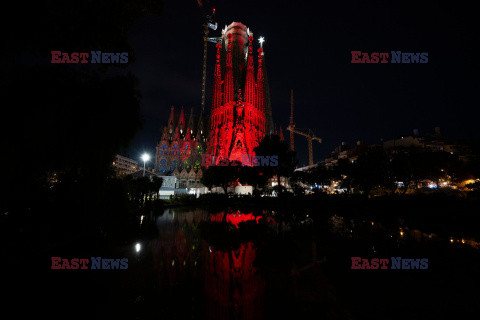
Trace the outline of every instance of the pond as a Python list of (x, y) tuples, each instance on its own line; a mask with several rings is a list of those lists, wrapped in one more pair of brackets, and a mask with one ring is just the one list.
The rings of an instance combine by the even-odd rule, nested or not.
[[(322, 318), (379, 318), (439, 318), (446, 311), (463, 306), (465, 311), (474, 306), (475, 299), (468, 292), (468, 283), (477, 278), (474, 266), (478, 264), (477, 242), (473, 238), (461, 239), (409, 229), (405, 221), (377, 221), (333, 215), (317, 215), (313, 212), (277, 212), (270, 210), (248, 212), (230, 209), (210, 212), (198, 209), (170, 209), (152, 220), (158, 233), (150, 239), (140, 240), (131, 250), (136, 260), (132, 267), (140, 269), (148, 293), (139, 294), (137, 303), (153, 310), (162, 310), (162, 316), (168, 318), (223, 319), (257, 319), (285, 317), (306, 318), (313, 313)], [(427, 269), (352, 269), (352, 257), (377, 258), (427, 259)], [(462, 292), (457, 291), (460, 283), (464, 288)]]
[[(232, 209), (216, 210), (171, 208), (158, 215), (141, 216), (138, 221), (140, 231), (135, 239), (123, 245), (78, 253), (95, 257), (128, 259), (128, 268), (121, 270), (49, 270), (45, 279), (37, 279), (37, 289), (29, 293), (46, 299), (42, 306), (46, 310), (60, 310), (94, 318), (143, 319), (276, 319), (280, 318), (309, 319), (438, 319), (453, 311), (459, 319), (463, 313), (476, 312), (479, 259), (478, 244), (474, 238), (410, 228), (407, 220), (394, 218), (354, 217), (316, 210), (257, 210), (249, 211)], [(385, 269), (378, 266), (379, 259), (388, 259)], [(424, 261), (421, 269), (414, 261)], [(352, 258), (359, 259), (353, 268)]]

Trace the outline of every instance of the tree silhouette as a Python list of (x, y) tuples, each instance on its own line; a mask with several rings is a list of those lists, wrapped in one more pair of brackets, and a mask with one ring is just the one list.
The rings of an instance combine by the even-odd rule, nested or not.
[[(161, 2), (124, 0), (116, 1), (90, 1), (79, 3), (52, 0), (32, 3), (12, 2), (6, 3), (1, 12), (9, 16), (8, 20), (35, 27), (31, 28), (12, 27), (15, 31), (5, 35), (1, 62), (0, 93), (5, 101), (9, 101), (10, 117), (0, 117), (1, 143), (8, 156), (0, 160), (3, 168), (8, 168), (0, 182), (0, 210), (19, 212), (27, 210), (32, 212), (41, 207), (35, 202), (56, 201), (60, 198), (51, 194), (56, 190), (71, 190), (62, 193), (63, 197), (79, 198), (84, 197), (84, 203), (91, 202), (90, 207), (95, 209), (105, 195), (106, 179), (111, 173), (110, 168), (114, 155), (127, 147), (130, 141), (141, 127), (140, 110), (140, 98), (136, 78), (123, 70), (128, 64), (111, 65), (101, 64), (50, 64), (50, 51), (59, 50), (66, 52), (87, 52), (99, 50), (105, 52), (129, 52), (129, 64), (134, 62), (134, 51), (127, 39), (127, 33), (135, 20), (148, 14), (161, 14)], [(53, 173), (59, 178), (54, 187), (47, 178)], [(89, 209), (84, 212), (91, 215), (94, 210)], [(81, 210), (81, 205), (71, 210)], [(64, 201), (71, 204), (75, 201)]]
[(271, 161), (269, 166), (265, 166), (258, 167), (264, 176), (265, 179), (269, 179), (276, 175), (280, 192), (281, 190), (280, 185), (281, 177), (291, 177), (298, 162), (296, 158), (296, 153), (290, 150), (288, 144), (284, 141), (282, 141), (278, 135), (266, 135), (254, 150), (257, 156), (269, 157), (276, 156), (278, 160), (278, 165), (273, 165)]
[(233, 162), (223, 163), (226, 165), (211, 166), (203, 171), (203, 175), (201, 179), (203, 185), (210, 189), (213, 187), (221, 187), (227, 195), (228, 187), (239, 178), (240, 172), (242, 168), (240, 163), (236, 161), (231, 161)]

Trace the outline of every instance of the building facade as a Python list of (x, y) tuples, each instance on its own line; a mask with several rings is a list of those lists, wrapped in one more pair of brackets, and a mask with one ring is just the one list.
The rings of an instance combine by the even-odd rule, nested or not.
[(180, 114), (175, 113), (174, 107), (171, 108), (167, 125), (163, 127), (161, 138), (156, 147), (155, 165), (154, 172), (160, 175), (174, 175), (177, 179), (175, 188), (197, 188), (202, 187), (200, 180), (202, 176), (202, 154), (215, 159), (214, 165), (224, 159), (241, 161), (249, 156), (254, 156), (254, 149), (265, 135), (274, 132), (271, 114), (270, 97), (265, 65), (265, 56), (262, 48), (258, 48), (258, 67), (255, 73), (253, 46), (253, 35), (247, 27), (240, 23), (234, 22), (223, 30), (221, 40), (217, 45), (213, 92), (209, 117), (204, 116), (203, 109), (197, 118), (193, 113), (193, 108), (187, 120), (182, 106)]
[(222, 41), (216, 44), (217, 49), (212, 100), (210, 118), (210, 134), (207, 146), (207, 154), (211, 157), (213, 166), (225, 159), (232, 161), (236, 160), (241, 162), (249, 156), (255, 156), (254, 150), (266, 133), (273, 133), (273, 127), (271, 115), (270, 101), (265, 73), (263, 48), (258, 48), (258, 65), (256, 75), (255, 71), (253, 49), (253, 33), (242, 23), (234, 22), (222, 31)]
[(192, 170), (196, 172), (200, 169), (201, 161), (201, 154), (204, 152), (207, 133), (204, 131), (203, 122), (193, 115), (193, 111), (190, 113), (188, 122), (185, 121), (185, 116), (183, 106), (179, 115), (175, 115), (173, 105), (172, 107), (167, 125), (163, 128), (161, 139), (156, 146), (155, 167), (154, 171), (162, 175), (167, 175), (176, 172), (181, 172), (184, 170), (188, 172)]
[(139, 170), (138, 166), (138, 162), (134, 160), (117, 154), (114, 160), (112, 165), (115, 172), (116, 176), (121, 176), (134, 173), (135, 172)]

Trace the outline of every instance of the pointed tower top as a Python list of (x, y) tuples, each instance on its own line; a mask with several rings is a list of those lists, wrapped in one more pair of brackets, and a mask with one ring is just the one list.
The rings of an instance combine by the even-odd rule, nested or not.
[(194, 110), (192, 106), (190, 113), (189, 118), (189, 120), (187, 125), (192, 131), (194, 124)]
[(170, 116), (168, 121), (168, 125), (171, 126), (175, 125), (174, 124), (174, 108), (175, 107), (171, 106), (171, 111)]
[(187, 127), (185, 138), (185, 141), (190, 141), (192, 139), (191, 135), (191, 131), (190, 127)]
[(181, 127), (185, 127), (185, 119), (183, 105), (181, 108), (181, 112), (180, 117), (178, 122), (178, 126)]
[(167, 132), (167, 126), (165, 126), (163, 130), (161, 140), (167, 140), (168, 137)]
[(203, 136), (204, 132), (204, 115), (202, 110), (199, 117), (199, 120), (197, 126), (196, 138), (197, 140), (201, 138)]
[(282, 127), (280, 126), (279, 132), (280, 140), (283, 141), (284, 141), (283, 130), (282, 132)]

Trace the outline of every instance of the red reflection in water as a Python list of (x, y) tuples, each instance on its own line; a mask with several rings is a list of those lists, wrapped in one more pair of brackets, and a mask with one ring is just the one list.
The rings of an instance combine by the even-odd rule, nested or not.
[(253, 265), (256, 254), (256, 248), (251, 241), (246, 243), (242, 243), (238, 249), (224, 252), (212, 250), (209, 254), (206, 263), (205, 287), (207, 306), (207, 319), (261, 319), (263, 314), (263, 299), (265, 287), (265, 283), (262, 277), (257, 273), (257, 269)]
[[(254, 265), (257, 249), (253, 243), (249, 241), (242, 242), (236, 249), (222, 251), (217, 249), (214, 244), (201, 239), (197, 222), (185, 221), (181, 222), (176, 219), (170, 224), (165, 226), (160, 232), (160, 239), (151, 245), (156, 273), (158, 277), (158, 285), (159, 294), (163, 297), (168, 298), (175, 294), (175, 288), (186, 286), (187, 288), (198, 279), (204, 279), (204, 290), (206, 306), (206, 319), (263, 319), (263, 299), (265, 288), (265, 281), (258, 273)], [(261, 216), (256, 217), (251, 213), (245, 214), (238, 211), (227, 214), (223, 212), (205, 219), (211, 223), (226, 221), (238, 228), (240, 223), (248, 221), (260, 222)]]
[[(228, 213), (226, 216), (226, 222), (233, 225), (238, 229), (239, 227), (239, 223), (254, 220), (258, 223), (262, 216), (258, 216), (256, 217), (251, 213), (246, 214), (242, 213), (239, 211), (232, 213)], [(219, 222), (223, 221), (225, 213), (224, 212), (213, 215), (210, 218), (212, 222)]]

